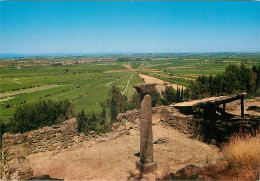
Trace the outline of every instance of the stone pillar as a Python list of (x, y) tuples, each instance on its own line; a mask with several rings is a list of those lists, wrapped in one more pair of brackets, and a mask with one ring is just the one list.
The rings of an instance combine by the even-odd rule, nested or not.
[(140, 171), (145, 173), (152, 172), (157, 169), (157, 163), (153, 162), (153, 143), (152, 122), (152, 114), (151, 109), (152, 105), (151, 96), (150, 94), (155, 90), (155, 85), (157, 84), (135, 84), (134, 87), (140, 95), (141, 100), (139, 101), (141, 102), (140, 109), (140, 161), (137, 161), (136, 164), (137, 167)]
[(144, 164), (153, 162), (153, 142), (152, 123), (151, 102), (151, 96), (148, 94), (144, 96), (144, 98), (141, 103), (140, 116), (141, 121), (140, 122), (140, 162)]

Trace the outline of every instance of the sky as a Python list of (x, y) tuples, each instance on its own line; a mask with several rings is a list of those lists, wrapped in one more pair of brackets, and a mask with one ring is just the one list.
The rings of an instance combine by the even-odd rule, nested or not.
[(138, 53), (193, 52), (260, 51), (260, 2), (254, 1), (228, 1), (224, 2), (218, 1), (137, 1), (33, 1), (0, 1), (0, 53), (34, 54), (47, 53)]

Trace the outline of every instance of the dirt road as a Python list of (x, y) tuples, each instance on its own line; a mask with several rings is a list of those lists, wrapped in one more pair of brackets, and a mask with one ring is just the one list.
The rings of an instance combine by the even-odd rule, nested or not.
[(111, 141), (107, 142), (96, 143), (93, 141), (84, 142), (69, 149), (56, 152), (48, 152), (34, 154), (27, 157), (28, 161), (32, 168), (35, 176), (47, 174), (54, 178), (69, 180), (89, 180), (87, 179), (96, 180), (126, 180), (133, 179), (135, 180), (143, 178), (154, 180), (155, 178), (159, 178), (167, 172), (175, 172), (179, 169), (189, 164), (199, 165), (203, 165), (207, 163), (212, 163), (218, 159), (218, 150), (215, 146), (210, 146), (204, 143), (188, 138), (188, 136), (183, 134), (164, 124), (159, 122), (159, 118), (155, 116), (152, 121), (156, 124), (153, 127), (155, 142), (159, 138), (166, 141), (166, 143), (160, 144), (154, 144), (154, 159), (158, 164), (158, 171), (153, 174), (142, 175), (135, 168), (135, 162), (139, 159), (138, 155), (139, 149), (139, 130), (130, 129), (130, 135), (125, 135)]
[(140, 77), (144, 79), (145, 83), (156, 83), (161, 85), (156, 85), (156, 88), (158, 92), (164, 91), (166, 86), (164, 85), (172, 86), (176, 91), (177, 89), (177, 85), (180, 88), (184, 87), (183, 88), (185, 91), (186, 87), (180, 85), (174, 84), (171, 83), (160, 79), (154, 78), (154, 77), (142, 74), (138, 74)]

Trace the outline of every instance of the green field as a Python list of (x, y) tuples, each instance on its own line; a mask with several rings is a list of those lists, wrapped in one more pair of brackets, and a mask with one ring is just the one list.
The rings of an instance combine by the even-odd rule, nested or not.
[[(121, 91), (125, 95), (129, 98), (135, 93), (133, 86), (134, 84), (143, 82), (137, 73), (143, 73), (167, 81), (184, 86), (188, 86), (191, 80), (195, 79), (200, 75), (215, 75), (224, 72), (226, 67), (231, 64), (235, 64), (239, 65), (243, 62), (247, 67), (258, 66), (260, 62), (259, 56), (250, 56), (252, 55), (240, 56), (236, 55), (234, 59), (232, 55), (205, 55), (200, 54), (196, 55), (173, 55), (169, 57), (165, 55), (160, 56), (146, 55), (131, 55), (141, 60), (137, 61), (122, 62), (112, 61), (89, 63), (78, 63), (71, 65), (62, 65), (57, 66), (53, 65), (49, 62), (45, 63), (39, 63), (27, 61), (22, 61), (18, 59), (14, 61), (0, 60), (0, 115), (4, 120), (8, 120), (19, 106), (41, 100), (54, 99), (54, 100), (67, 99), (72, 101), (77, 111), (84, 110), (88, 112), (96, 111), (101, 111), (100, 102), (105, 101), (108, 97), (108, 93), (114, 83)], [(133, 70), (128, 69), (126, 65), (130, 65)], [(73, 56), (72, 60), (77, 60)]]
[(177, 59), (158, 60), (156, 61), (144, 62), (137, 68), (142, 69), (151, 69), (150, 73), (148, 70), (148, 75), (167, 81), (184, 86), (188, 86), (191, 80), (195, 80), (198, 76), (203, 75), (215, 75), (224, 72), (227, 66), (231, 64), (241, 65), (243, 63), (247, 66), (245, 67), (259, 66), (260, 62), (260, 58), (256, 59), (252, 62), (248, 62), (240, 60), (224, 61), (219, 62), (214, 59), (195, 58), (193, 59), (181, 59), (175, 58)]
[[(108, 97), (108, 93), (114, 83), (118, 86), (125, 95), (130, 98), (135, 91), (132, 84), (140, 83), (142, 82), (141, 78), (134, 72), (124, 72), (125, 67), (124, 67), (119, 64), (110, 62), (110, 63), (79, 64), (71, 66), (43, 67), (32, 67), (25, 70), (9, 69), (1, 69), (1, 73), (0, 80), (1, 84), (0, 109), (0, 115), (4, 120), (8, 119), (20, 105), (26, 104), (40, 100), (55, 99), (53, 100), (67, 99), (73, 102), (75, 108), (79, 111), (83, 109), (88, 112), (97, 111), (101, 111), (100, 102), (105, 101)], [(123, 72), (105, 72), (109, 70), (118, 70), (119, 68)]]

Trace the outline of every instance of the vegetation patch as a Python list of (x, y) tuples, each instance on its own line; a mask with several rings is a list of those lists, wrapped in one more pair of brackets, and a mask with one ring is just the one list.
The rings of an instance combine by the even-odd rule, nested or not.
[(35, 102), (37, 103), (28, 104), (21, 106), (15, 111), (12, 120), (6, 126), (4, 132), (19, 133), (24, 133), (28, 131), (39, 129), (45, 126), (49, 126), (54, 124), (58, 124), (63, 121), (73, 117), (75, 116), (75, 112), (72, 103), (65, 99), (66, 100), (55, 101), (51, 100), (43, 101)]
[(240, 131), (239, 133), (229, 138), (229, 142), (223, 144), (222, 147), (222, 151), (224, 155), (225, 159), (231, 167), (239, 168), (256, 169), (260, 169), (260, 136), (258, 132), (253, 134), (257, 135), (256, 136), (252, 136), (252, 134), (248, 132), (244, 132)]
[(259, 180), (260, 162), (260, 141), (259, 132), (255, 133), (245, 132), (240, 131), (239, 133), (234, 135), (230, 137), (227, 143), (222, 144), (221, 151), (221, 159), (214, 164), (209, 165), (202, 167), (198, 167), (194, 165), (188, 165), (175, 173), (168, 173), (161, 179), (166, 180)]

